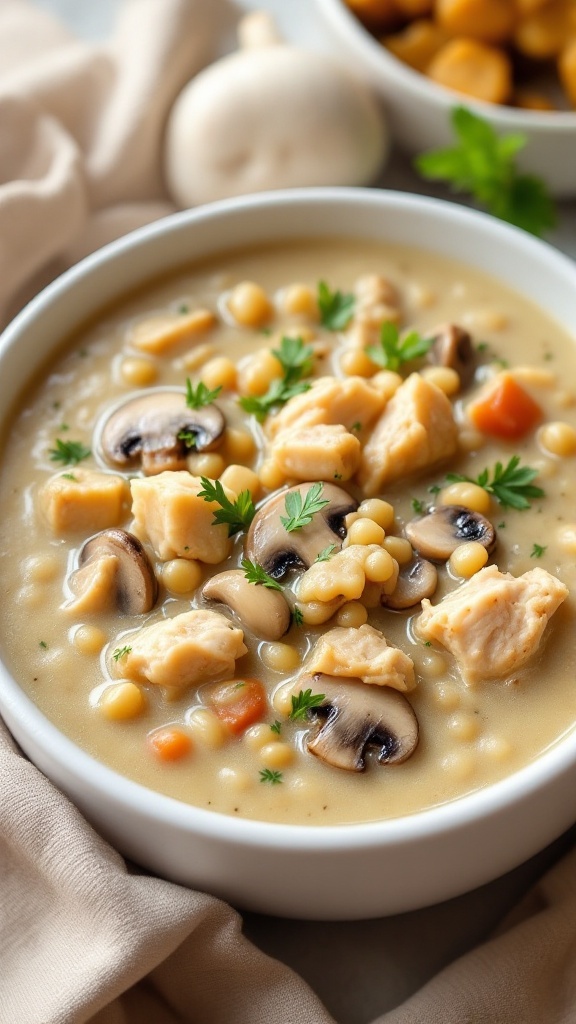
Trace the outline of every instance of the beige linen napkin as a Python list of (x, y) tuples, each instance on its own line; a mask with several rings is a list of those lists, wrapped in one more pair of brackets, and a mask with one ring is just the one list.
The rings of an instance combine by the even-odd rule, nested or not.
[[(307, 985), (288, 968), (260, 952), (242, 936), (240, 917), (222, 902), (130, 869), (92, 830), (66, 799), (21, 755), (0, 722), (0, 1024), (276, 1024), (335, 1024), (333, 1019)], [(88, 46), (24, 0), (0, 0), (0, 322), (5, 321), (36, 289), (83, 254), (139, 224), (170, 212), (161, 177), (161, 141), (166, 115), (180, 88), (211, 56), (230, 13), (225, 0), (126, 0), (112, 41), (107, 46)], [(402, 1006), (378, 1019), (378, 1024), (565, 1024), (576, 1020), (576, 852), (546, 876), (498, 937), (451, 965)]]

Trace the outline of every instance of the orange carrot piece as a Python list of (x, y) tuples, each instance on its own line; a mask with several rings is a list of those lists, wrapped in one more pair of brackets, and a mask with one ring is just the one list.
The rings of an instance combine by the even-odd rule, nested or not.
[(517, 440), (525, 436), (541, 421), (543, 413), (540, 407), (510, 374), (502, 374), (486, 396), (470, 405), (468, 411), (471, 421), (478, 430), (489, 435), (508, 440)]
[(240, 734), (251, 725), (265, 717), (267, 710), (267, 702), (265, 688), (259, 680), (250, 678), (242, 678), (218, 684), (212, 691), (209, 698), (209, 703), (217, 716), (233, 734)]
[(167, 726), (156, 729), (148, 734), (148, 743), (154, 754), (162, 761), (177, 761), (186, 756), (192, 750), (192, 741), (189, 735), (179, 727)]

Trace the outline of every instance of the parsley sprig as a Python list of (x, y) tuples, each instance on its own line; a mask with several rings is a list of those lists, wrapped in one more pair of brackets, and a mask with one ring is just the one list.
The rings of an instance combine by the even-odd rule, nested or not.
[(329, 561), (336, 549), (336, 544), (332, 543), (320, 551), (315, 560), (315, 563)]
[(220, 507), (214, 511), (213, 525), (227, 524), (228, 528), (228, 536), (231, 537), (250, 526), (256, 512), (250, 492), (246, 490), (240, 492), (234, 503), (226, 496), (222, 483), (217, 480), (211, 480), (202, 475), (201, 480), (203, 487), (197, 494), (206, 501), (219, 503)]
[(354, 313), (355, 301), (354, 295), (350, 293), (344, 293), (339, 290), (332, 291), (325, 281), (318, 281), (317, 300), (322, 325), (332, 331), (342, 330), (347, 327)]
[(384, 369), (397, 371), (402, 364), (426, 355), (433, 343), (433, 339), (424, 338), (415, 330), (410, 331), (401, 337), (397, 324), (386, 322), (381, 327), (379, 344), (367, 347), (366, 351), (371, 360)]
[(117, 662), (128, 655), (132, 651), (132, 647), (127, 645), (123, 646), (115, 649), (112, 656), (114, 661)]
[(246, 412), (254, 414), (261, 424), (266, 417), (274, 408), (284, 404), (292, 398), (310, 389), (310, 383), (302, 379), (312, 372), (314, 361), (313, 347), (305, 345), (304, 341), (299, 337), (285, 337), (281, 339), (280, 348), (271, 350), (282, 366), (284, 373), (283, 377), (272, 381), (264, 396), (244, 396), (239, 399), (239, 404)]
[(487, 467), (476, 478), (454, 473), (447, 474), (447, 480), (451, 482), (459, 482), (464, 481), (474, 483), (481, 487), (496, 498), (500, 505), (520, 510), (530, 509), (531, 500), (545, 496), (545, 492), (533, 483), (539, 471), (527, 466), (520, 466), (520, 457), (516, 455), (511, 458), (505, 467), (501, 462), (497, 462), (492, 472), (492, 478)]
[(266, 572), (260, 564), (253, 562), (245, 557), (240, 564), (249, 583), (256, 585), (261, 585), (267, 588), (279, 591), (283, 590), (282, 586)]
[(297, 696), (292, 694), (291, 701), (292, 707), (289, 716), (291, 720), (296, 721), (305, 718), (308, 710), (321, 705), (325, 698), (325, 694), (313, 694), (310, 688), (304, 691), (300, 690)]
[(457, 106), (452, 113), (452, 126), (457, 139), (456, 145), (421, 154), (415, 161), (416, 168), (424, 178), (448, 182), (454, 192), (468, 192), (492, 214), (537, 236), (554, 227), (556, 222), (556, 211), (543, 180), (533, 175), (518, 173), (516, 155), (526, 145), (527, 139), (523, 134), (518, 133), (499, 136), (490, 124), (463, 106)]
[(222, 385), (217, 386), (214, 390), (210, 390), (203, 381), (200, 381), (195, 388), (189, 377), (186, 380), (186, 405), (192, 409), (199, 409), (212, 403), (222, 390)]
[(286, 493), (285, 501), (286, 517), (280, 515), (280, 519), (287, 532), (292, 532), (302, 528), (310, 523), (314, 515), (324, 507), (329, 504), (329, 500), (321, 498), (323, 487), (322, 482), (317, 482), (308, 490), (303, 498), (299, 490)]
[(283, 779), (282, 772), (266, 768), (260, 770), (260, 781), (264, 783), (264, 782), (268, 782), (273, 785), (277, 784), (281, 784)]
[(63, 441), (58, 437), (55, 442), (56, 447), (49, 450), (50, 459), (56, 462), (60, 462), (66, 465), (76, 465), (91, 455), (91, 450), (84, 446), (82, 442), (72, 441)]
[(532, 558), (541, 558), (547, 549), (547, 545), (541, 545), (535, 542), (533, 545), (532, 550), (530, 556)]

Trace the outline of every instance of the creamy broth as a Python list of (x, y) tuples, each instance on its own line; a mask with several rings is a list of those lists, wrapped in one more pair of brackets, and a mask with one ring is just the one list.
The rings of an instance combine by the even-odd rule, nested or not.
[[(576, 347), (564, 331), (533, 305), (482, 274), (424, 251), (343, 240), (283, 245), (234, 253), (143, 289), (88, 328), (24, 395), (5, 432), (0, 479), (0, 560), (4, 593), (0, 640), (3, 657), (23, 689), (64, 733), (96, 758), (150, 788), (203, 808), (250, 818), (316, 825), (373, 820), (414, 813), (484, 787), (528, 764), (573, 727), (576, 720), (576, 653), (573, 645), (576, 535), (574, 455), (554, 453), (556, 435), (546, 424), (561, 422), (569, 439), (576, 424)], [(206, 454), (190, 452), (187, 467), (193, 475), (217, 479), (230, 463), (255, 470), (265, 483), (254, 497), (257, 508), (279, 487), (296, 483), (271, 471), (269, 434), (274, 412), (261, 424), (239, 405), (234, 375), (246, 391), (252, 352), (278, 348), (281, 337), (299, 337), (314, 353), (313, 377), (360, 377), (376, 390), (392, 386), (366, 357), (357, 318), (336, 332), (319, 324), (314, 301), (319, 280), (350, 294), (361, 277), (376, 274), (391, 282), (398, 297), (401, 333), (409, 328), (426, 337), (445, 322), (468, 329), (476, 351), (474, 383), (450, 397), (460, 438), (457, 455), (385, 485), (373, 496), (393, 505), (394, 519), (385, 536), (404, 537), (404, 526), (441, 500), (449, 471), (473, 477), (515, 455), (539, 473), (533, 482), (545, 492), (523, 511), (501, 506), (493, 496), (486, 516), (497, 529), (497, 543), (487, 562), (516, 577), (538, 566), (568, 586), (569, 595), (552, 617), (539, 648), (526, 664), (506, 677), (466, 683), (457, 661), (440, 642), (424, 641), (415, 627), (421, 605), (402, 611), (368, 607), (366, 620), (414, 662), (416, 686), (405, 694), (419, 722), (419, 743), (409, 759), (389, 766), (377, 764), (377, 751), (367, 751), (365, 771), (343, 771), (314, 756), (306, 749), (315, 722), (289, 719), (291, 696), (319, 637), (339, 625), (347, 626), (346, 604), (321, 626), (294, 623), (278, 642), (252, 634), (228, 608), (202, 597), (201, 588), (210, 576), (241, 564), (244, 532), (232, 537), (230, 556), (213, 566), (194, 560), (187, 577), (184, 557), (160, 559), (141, 530), (139, 534), (155, 571), (159, 593), (153, 608), (142, 615), (74, 611), (74, 576), (83, 544), (102, 527), (54, 530), (42, 494), (50, 478), (96, 470), (120, 480), (118, 512), (106, 526), (133, 530), (128, 484), (141, 470), (113, 468), (101, 456), (102, 427), (114, 406), (145, 387), (183, 389), (187, 381), (225, 384), (215, 400), (227, 422), (221, 445)], [(218, 611), (243, 632), (248, 652), (237, 659), (235, 670), (181, 689), (136, 680), (141, 702), (133, 716), (111, 718), (105, 695), (122, 679), (123, 652), (144, 627), (193, 609)], [(503, 441), (481, 435), (467, 420), (467, 408), (505, 366), (542, 412), (541, 421), (518, 440)], [(268, 698), (263, 714), (232, 736), (209, 703), (216, 683), (231, 678), (261, 680)], [(166, 312), (185, 318), (199, 308), (215, 315), (191, 328), (192, 334), (153, 354), (134, 347), (134, 326)], [(257, 281), (273, 305), (272, 314), (257, 325), (239, 325), (227, 305), (237, 283)], [(178, 727), (192, 744), (179, 759), (167, 762), (155, 756), (148, 737), (166, 724)], [(57, 441), (80, 443), (91, 452), (74, 467), (50, 459)], [(441, 561), (432, 605), (467, 582)], [(302, 568), (279, 581), (293, 605)], [(354, 478), (332, 481), (360, 501), (364, 497)], [(372, 334), (396, 311), (389, 305), (373, 313)], [(402, 375), (429, 368), (424, 357), (397, 370)], [(364, 446), (370, 434), (360, 426), (355, 431)], [(309, 291), (289, 292), (293, 282), (303, 282)]]

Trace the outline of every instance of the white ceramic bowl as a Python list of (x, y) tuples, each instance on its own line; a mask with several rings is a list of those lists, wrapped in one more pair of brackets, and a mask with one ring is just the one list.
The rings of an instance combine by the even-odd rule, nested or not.
[[(355, 919), (405, 911), (449, 898), (495, 878), (537, 852), (576, 820), (576, 730), (526, 768), (503, 781), (458, 801), (401, 819), (336, 827), (291, 826), (241, 820), (185, 805), (123, 778), (79, 749), (42, 715), (0, 664), (0, 711), (24, 751), (78, 806), (101, 833), (128, 857), (165, 877), (221, 896), (237, 905), (273, 914), (322, 919)], [(359, 237), (425, 247), (488, 271), (549, 310), (576, 338), (576, 269), (570, 261), (545, 244), (488, 217), (447, 203), (401, 194), (349, 189), (324, 189), (273, 193), (224, 202), (178, 215), (144, 228), (97, 252), (54, 282), (17, 317), (0, 341), (0, 421), (7, 418), (12, 399), (63, 338), (103, 306), (156, 275), (239, 245), (306, 237)]]
[(362, 25), (341, 0), (315, 0), (330, 43), (343, 61), (358, 75), (363, 75), (373, 86), (385, 102), (393, 139), (410, 155), (455, 142), (450, 123), (451, 110), (457, 105), (464, 105), (491, 123), (500, 134), (523, 133), (528, 143), (517, 159), (522, 171), (539, 175), (546, 181), (551, 192), (558, 197), (576, 196), (576, 112), (540, 112), (523, 110), (476, 101), (439, 85), (404, 64), (385, 49)]

